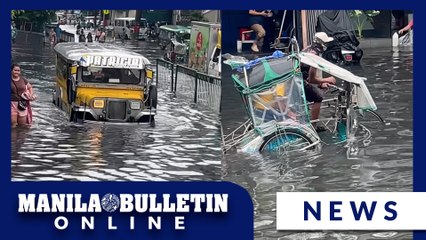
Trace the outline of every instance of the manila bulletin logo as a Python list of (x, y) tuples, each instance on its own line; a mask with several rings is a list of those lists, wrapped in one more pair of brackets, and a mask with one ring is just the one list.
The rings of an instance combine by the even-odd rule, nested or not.
[(106, 211), (109, 212), (114, 212), (119, 208), (120, 202), (119, 197), (114, 194), (109, 193), (105, 195), (104, 196), (101, 201), (102, 208)]
[(62, 193), (58, 194), (18, 194), (18, 213), (23, 214), (29, 213), (50, 214), (54, 213), (53, 225), (58, 230), (66, 230), (71, 222), (79, 218), (69, 218), (70, 214), (76, 214), (81, 218), (78, 224), (82, 230), (91, 230), (95, 229), (96, 218), (105, 218), (108, 223), (105, 227), (109, 230), (115, 230), (119, 229), (113, 219), (117, 217), (122, 220), (126, 217), (127, 229), (134, 230), (136, 225), (140, 228), (141, 224), (135, 224), (136, 221), (147, 222), (147, 228), (150, 230), (154, 229), (161, 230), (162, 226), (162, 216), (169, 215), (175, 216), (173, 225), (175, 230), (185, 230), (185, 218), (187, 213), (208, 214), (226, 214), (228, 211), (228, 194), (220, 193), (202, 193), (198, 194), (190, 193), (168, 194), (143, 193), (137, 194), (122, 193), (120, 194), (107, 193), (101, 197), (99, 194), (90, 194), (84, 197), (82, 194), (68, 193)]

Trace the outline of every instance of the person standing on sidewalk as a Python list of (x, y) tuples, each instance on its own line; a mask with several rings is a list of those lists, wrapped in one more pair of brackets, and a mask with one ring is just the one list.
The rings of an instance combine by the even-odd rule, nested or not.
[(53, 28), (51, 28), (49, 35), (50, 46), (53, 47), (56, 45), (57, 41), (57, 36)]
[(95, 34), (95, 41), (99, 41), (100, 35), (101, 37), (101, 32), (99, 28), (97, 28)]
[(55, 29), (56, 36), (57, 40), (57, 43), (59, 43), (61, 39), (62, 29), (61, 29), (59, 24), (58, 23)]
[(137, 40), (139, 36), (140, 26), (139, 24), (135, 24), (134, 27), (134, 39)]
[(268, 10), (249, 10), (250, 20), (249, 18), (250, 23), (250, 27), (256, 34), (256, 39), (253, 43), (251, 47), (252, 51), (257, 53), (258, 52), (262, 49), (264, 38), (266, 34), (264, 27), (265, 22), (265, 18), (273, 17), (272, 16), (272, 12)]
[(11, 35), (12, 43), (16, 43), (15, 42), (17, 35), (17, 30), (14, 22), (12, 22), (11, 27)]
[(106, 39), (106, 35), (105, 30), (102, 30), (101, 33), (101, 35), (100, 35), (98, 40), (100, 44), (101, 43), (105, 43)]
[(87, 35), (87, 42), (93, 43), (91, 42), (93, 42), (93, 38), (91, 32), (89, 31)]
[(86, 41), (86, 39), (85, 34), (83, 29), (81, 29), (79, 37), (79, 42), (81, 42), (85, 43)]

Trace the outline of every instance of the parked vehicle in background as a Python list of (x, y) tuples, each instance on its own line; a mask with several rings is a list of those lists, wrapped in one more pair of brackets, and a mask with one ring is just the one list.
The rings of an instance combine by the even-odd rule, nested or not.
[(147, 39), (150, 40), (158, 40), (158, 38), (160, 31), (160, 27), (164, 25), (167, 25), (167, 22), (163, 21), (157, 21), (159, 22), (152, 23), (148, 23), (147, 34)]
[(341, 31), (337, 32), (333, 32), (331, 36), (335, 39), (327, 45), (327, 48), (324, 52), (322, 56), (327, 60), (333, 63), (341, 65), (355, 64), (359, 63), (363, 55), (363, 50), (358, 47), (359, 42), (355, 35), (354, 31)]
[(160, 47), (164, 48), (168, 43), (171, 39), (176, 39), (176, 41), (184, 43), (185, 42), (189, 42), (190, 38), (190, 31), (191, 31), (190, 27), (178, 25), (163, 25), (159, 27), (158, 40)]
[[(84, 19), (85, 25), (87, 29), (94, 28), (95, 24), (94, 20), (95, 18), (95, 16), (86, 16)], [(82, 26), (83, 28), (83, 25)]]
[[(218, 44), (219, 36), (221, 25), (217, 23), (199, 22), (192, 21), (191, 32), (188, 62), (188, 66), (198, 71), (209, 75), (220, 76), (220, 64), (216, 64), (216, 58), (220, 56), (220, 49), (217, 48)], [(219, 59), (217, 59), (217, 63), (219, 63)]]
[(185, 63), (187, 62), (189, 46), (190, 38), (190, 28), (185, 26), (175, 25), (164, 25), (159, 27), (159, 31), (158, 40), (160, 46), (164, 51), (164, 59), (172, 62)]
[(137, 23), (135, 19), (135, 18), (130, 17), (127, 17), (123, 18), (115, 18), (113, 22), (114, 30), (116, 37), (124, 39), (131, 39), (133, 35), (135, 26), (137, 24), (139, 24), (140, 28), (139, 29), (139, 33), (137, 37), (137, 39), (141, 40), (145, 40), (147, 36), (147, 28), (148, 30), (147, 22), (145, 18), (141, 18)]
[(333, 41), (327, 44), (327, 50), (323, 53), (323, 57), (327, 60), (333, 63), (341, 65), (345, 65), (355, 63), (359, 63), (363, 55), (363, 51), (359, 47), (359, 42), (357, 38), (353, 27), (352, 22), (347, 11), (343, 10), (329, 10), (319, 15), (316, 30), (318, 32), (325, 32), (329, 36), (333, 37), (335, 39)]
[(217, 40), (216, 45), (213, 50), (211, 55), (210, 56), (208, 68), (208, 74), (211, 75), (219, 77), (221, 76), (221, 63), (222, 65), (221, 56), (221, 31), (222, 30), (218, 29), (217, 36)]
[(139, 29), (138, 40), (146, 40), (148, 37), (148, 24), (146, 19), (145, 18), (141, 18), (139, 22)]
[(133, 27), (135, 24), (135, 18), (131, 18), (128, 17), (124, 18), (115, 18), (114, 21), (113, 26), (114, 24), (114, 30), (116, 37), (123, 39), (130, 39), (130, 38), (132, 35), (134, 30)]

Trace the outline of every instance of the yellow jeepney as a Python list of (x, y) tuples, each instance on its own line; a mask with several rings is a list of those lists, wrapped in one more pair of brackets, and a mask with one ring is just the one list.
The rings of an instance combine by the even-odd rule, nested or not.
[(140, 122), (147, 122), (153, 125), (157, 106), (157, 89), (154, 79), (154, 73), (150, 66), (150, 61), (142, 55), (107, 44), (60, 43), (55, 46), (56, 58), (56, 84), (53, 96), (53, 103), (70, 115), (70, 121), (92, 120), (97, 121)]

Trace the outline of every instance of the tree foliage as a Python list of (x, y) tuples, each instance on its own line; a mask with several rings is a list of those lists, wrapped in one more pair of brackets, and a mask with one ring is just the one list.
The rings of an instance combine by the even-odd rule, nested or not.
[[(12, 10), (11, 17), (12, 15), (12, 21), (16, 22), (15, 23), (17, 28), (23, 30), (28, 30), (42, 32), (45, 24), (55, 20), (55, 11), (53, 10)], [(28, 26), (31, 26), (29, 30)]]
[(373, 23), (373, 17), (374, 17), (380, 14), (380, 11), (376, 10), (350, 10), (349, 13), (352, 18), (354, 18), (354, 22), (356, 26), (359, 39), (363, 37), (362, 33), (366, 22), (369, 21), (367, 22)]

